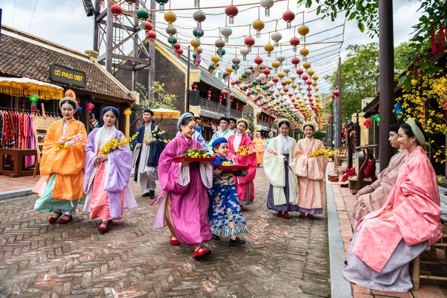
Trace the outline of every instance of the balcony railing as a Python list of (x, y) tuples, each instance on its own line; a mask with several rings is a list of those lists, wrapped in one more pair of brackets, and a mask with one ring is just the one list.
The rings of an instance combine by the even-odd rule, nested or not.
[(271, 124), (266, 121), (258, 119), (257, 122), (258, 125), (261, 125), (267, 128), (271, 128)]
[[(199, 104), (201, 108), (209, 112), (216, 113), (218, 117), (218, 118), (225, 115), (227, 110), (225, 105), (210, 101), (203, 98), (199, 98)], [(237, 119), (242, 117), (242, 113), (243, 112), (232, 109), (230, 109), (230, 116)]]

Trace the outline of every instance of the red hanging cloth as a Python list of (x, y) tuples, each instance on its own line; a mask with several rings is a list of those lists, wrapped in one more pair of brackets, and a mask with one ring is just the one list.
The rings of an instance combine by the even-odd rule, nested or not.
[(431, 32), (431, 36), (432, 50), (432, 54), (435, 54), (437, 52), (436, 45), (436, 40), (435, 31), (433, 27), (432, 26)]

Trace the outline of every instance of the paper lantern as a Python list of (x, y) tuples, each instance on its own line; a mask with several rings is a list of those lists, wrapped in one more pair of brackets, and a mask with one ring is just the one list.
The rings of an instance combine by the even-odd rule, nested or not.
[(164, 5), (168, 3), (170, 1), (168, 0), (155, 0), (159, 5), (159, 12), (164, 12)]
[(364, 127), (365, 126), (368, 130), (369, 128), (371, 124), (371, 123), (367, 118), (363, 123)]
[(127, 109), (125, 110), (124, 111), (124, 115), (126, 116), (130, 116), (132, 113), (131, 109)]
[(94, 108), (95, 107), (93, 103), (88, 103), (86, 104), (86, 108), (91, 114), (91, 112)]
[(380, 121), (380, 114), (375, 114), (373, 118), (375, 122), (379, 123)]
[(287, 22), (287, 28), (291, 28), (291, 22), (295, 19), (295, 15), (292, 11), (288, 10), (282, 14), (284, 15), (282, 16), (283, 20)]
[(229, 18), (229, 23), (230, 25), (234, 24), (234, 17), (237, 16), (238, 12), (238, 7), (232, 4), (225, 8), (225, 13)]
[(265, 10), (265, 15), (266, 17), (270, 17), (270, 9), (274, 4), (275, 1), (273, 0), (261, 0), (260, 3), (260, 4)]

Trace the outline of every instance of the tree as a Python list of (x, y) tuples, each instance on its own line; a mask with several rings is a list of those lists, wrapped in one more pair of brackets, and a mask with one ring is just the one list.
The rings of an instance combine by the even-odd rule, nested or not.
[[(341, 94), (342, 92), (342, 115), (343, 119), (351, 119), (351, 115), (361, 109), (361, 101), (366, 97), (374, 97), (378, 94), (376, 92), (377, 78), (379, 74), (379, 48), (377, 42), (364, 45), (350, 45), (346, 48), (349, 52), (346, 59), (341, 65), (342, 79)], [(402, 54), (405, 50), (407, 45), (404, 43), (395, 48), (395, 70), (396, 74), (400, 74), (405, 69), (404, 58)], [(335, 73), (331, 78), (325, 78), (331, 80), (334, 87), (336, 86)]]
[[(341, 77), (342, 115), (343, 119), (347, 118), (351, 120), (351, 115), (361, 109), (361, 100), (366, 97), (376, 96), (376, 81), (379, 70), (378, 62), (379, 52), (377, 42), (364, 45), (350, 45), (346, 48), (349, 52), (346, 59), (341, 66), (342, 79)], [(334, 74), (331, 78), (334, 87), (336, 86), (335, 75)]]
[(141, 101), (141, 105), (145, 108), (152, 108), (150, 109), (158, 108), (175, 109), (173, 103), (177, 97), (175, 94), (171, 94), (167, 93), (164, 87), (164, 84), (154, 80), (154, 84), (149, 88), (149, 92), (147, 91), (146, 86), (140, 83), (137, 83), (137, 90), (142, 98), (145, 98)]

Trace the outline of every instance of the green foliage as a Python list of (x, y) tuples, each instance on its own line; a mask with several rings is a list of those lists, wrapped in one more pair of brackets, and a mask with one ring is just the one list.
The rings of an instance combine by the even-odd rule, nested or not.
[(158, 108), (175, 109), (173, 102), (175, 101), (177, 96), (175, 94), (171, 94), (167, 93), (164, 87), (164, 84), (154, 80), (154, 84), (149, 88), (149, 92), (147, 91), (146, 86), (140, 83), (137, 83), (137, 90), (142, 98), (145, 98), (141, 101), (141, 105), (145, 108), (149, 108), (153, 109)]
[[(377, 42), (364, 45), (350, 45), (346, 48), (349, 52), (341, 67), (342, 69), (341, 89), (342, 97), (342, 119), (351, 119), (351, 115), (361, 109), (361, 101), (366, 97), (376, 97), (376, 91), (377, 78), (379, 74), (379, 48)], [(402, 44), (395, 48), (395, 72), (399, 72), (405, 68), (404, 60), (402, 54), (406, 47), (406, 44)], [(334, 87), (336, 86), (335, 73), (333, 76), (325, 79), (331, 80)]]
[(368, 29), (368, 33), (370, 37), (378, 36), (379, 29), (378, 24), (378, 0), (297, 0), (298, 6), (304, 4), (306, 8), (310, 8), (313, 4), (317, 4), (316, 11), (316, 15), (322, 15), (322, 18), (330, 17), (333, 22), (336, 18), (338, 13), (344, 10), (347, 20), (356, 20), (360, 31), (364, 32), (366, 27)]

